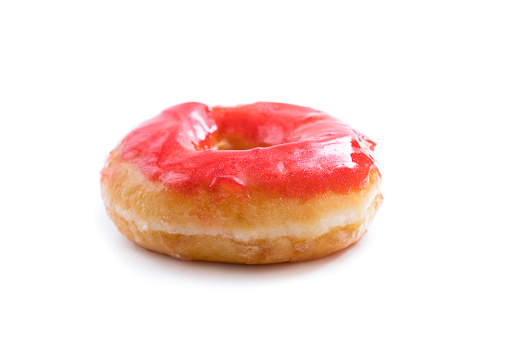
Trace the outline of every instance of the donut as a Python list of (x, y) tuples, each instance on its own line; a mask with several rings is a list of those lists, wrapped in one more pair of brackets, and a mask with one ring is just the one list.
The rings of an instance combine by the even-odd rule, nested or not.
[(231, 107), (209, 107), (201, 103), (191, 102), (170, 107), (129, 133), (110, 154), (101, 173), (101, 190), (107, 213), (122, 234), (144, 248), (180, 259), (249, 264), (263, 264), (306, 261), (328, 255), (355, 243), (364, 235), (383, 199), (380, 189), (381, 175), (373, 155), (375, 143), (333, 116), (310, 108), (280, 103), (261, 102)]

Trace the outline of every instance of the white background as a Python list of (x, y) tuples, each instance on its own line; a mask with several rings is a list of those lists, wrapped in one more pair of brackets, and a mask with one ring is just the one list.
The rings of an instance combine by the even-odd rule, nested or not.
[[(509, 110), (509, 4), (505, 1), (361, 1), (296, 1), (120, 2), (102, 1), (1, 1), (0, 6), (0, 81), (1, 219), (0, 338), (159, 338), (330, 337), (359, 338), (509, 338), (508, 154), (507, 117)], [(179, 261), (143, 250), (122, 237), (104, 212), (99, 189), (99, 172), (109, 151), (132, 129), (169, 106), (187, 101), (229, 105), (259, 101), (276, 101), (308, 106), (334, 114), (375, 140), (384, 182), (385, 202), (367, 235), (356, 246), (314, 262), (251, 267), (247, 266)]]

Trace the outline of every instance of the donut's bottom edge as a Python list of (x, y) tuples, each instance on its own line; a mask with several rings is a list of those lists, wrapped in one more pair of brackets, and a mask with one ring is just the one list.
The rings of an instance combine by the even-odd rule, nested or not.
[(151, 251), (165, 254), (181, 260), (193, 260), (245, 264), (268, 264), (288, 262), (301, 262), (323, 257), (341, 250), (357, 242), (366, 232), (383, 200), (382, 195), (378, 194), (360, 220), (344, 226), (331, 227), (328, 231), (315, 238), (297, 238), (289, 236), (282, 236), (270, 239), (256, 239), (249, 241), (241, 241), (221, 235), (197, 234), (192, 235), (176, 234), (171, 234), (161, 231), (149, 229), (141, 230), (134, 221), (127, 220), (113, 209), (107, 208), (108, 214), (122, 234), (137, 244)]

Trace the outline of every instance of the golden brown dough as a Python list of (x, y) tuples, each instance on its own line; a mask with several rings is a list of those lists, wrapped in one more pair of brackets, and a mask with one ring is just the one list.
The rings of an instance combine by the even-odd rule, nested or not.
[[(305, 201), (298, 199), (271, 199), (262, 195), (252, 198), (248, 205), (242, 200), (232, 198), (219, 204), (212, 204), (209, 196), (205, 193), (191, 200), (172, 191), (160, 183), (148, 180), (136, 167), (120, 159), (118, 152), (114, 150), (102, 174), (102, 195), (109, 215), (120, 231), (131, 240), (150, 250), (185, 260), (199, 260), (251, 264), (261, 264), (304, 261), (322, 257), (340, 250), (354, 243), (364, 235), (383, 199), (380, 190), (380, 176), (377, 170), (371, 170), (368, 184), (364, 189), (344, 195), (331, 193)], [(204, 229), (201, 221), (208, 218), (221, 221), (214, 228)]]

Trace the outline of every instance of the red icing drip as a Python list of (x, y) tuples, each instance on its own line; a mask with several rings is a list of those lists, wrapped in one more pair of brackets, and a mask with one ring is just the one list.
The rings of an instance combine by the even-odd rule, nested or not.
[[(186, 103), (169, 108), (156, 117), (146, 122), (127, 136), (121, 143), (121, 155), (124, 160), (137, 164), (145, 175), (183, 193), (194, 194), (201, 190), (212, 191), (222, 186), (247, 197), (252, 190), (260, 189), (290, 197), (307, 197), (329, 191), (344, 193), (365, 187), (371, 169), (377, 167), (372, 153), (376, 144), (339, 120), (325, 113), (308, 108), (286, 104), (261, 102), (255, 104), (232, 107), (209, 107), (199, 103)], [(217, 149), (223, 139), (242, 148), (255, 147), (248, 149)]]

